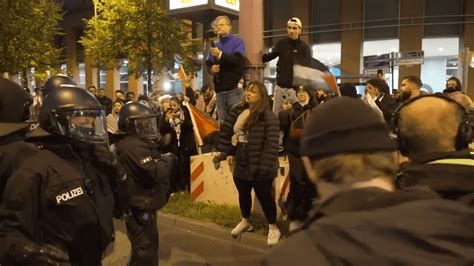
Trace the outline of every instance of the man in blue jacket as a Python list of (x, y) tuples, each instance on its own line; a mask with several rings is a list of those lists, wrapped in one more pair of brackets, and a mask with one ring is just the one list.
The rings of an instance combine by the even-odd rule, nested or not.
[(238, 102), (239, 102), (242, 96), (242, 90), (238, 86), (239, 81), (243, 78), (245, 47), (244, 43), (242, 39), (233, 35), (231, 31), (232, 28), (230, 19), (226, 16), (219, 16), (212, 22), (219, 37), (219, 41), (215, 43), (211, 43), (211, 47), (206, 62), (209, 72), (213, 75), (213, 79), (217, 96), (217, 110), (219, 122), (222, 123), (225, 119), (231, 107)]

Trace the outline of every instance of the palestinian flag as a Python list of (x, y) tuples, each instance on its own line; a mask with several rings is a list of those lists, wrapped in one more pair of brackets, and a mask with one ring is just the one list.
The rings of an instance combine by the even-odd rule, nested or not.
[(296, 63), (293, 67), (293, 71), (294, 75), (293, 80), (293, 86), (296, 87), (300, 86), (309, 87), (312, 89), (322, 88), (327, 90), (338, 95), (340, 95), (336, 80), (333, 74), (330, 72), (328, 67), (316, 59), (312, 58), (309, 62), (307, 62), (300, 64)]

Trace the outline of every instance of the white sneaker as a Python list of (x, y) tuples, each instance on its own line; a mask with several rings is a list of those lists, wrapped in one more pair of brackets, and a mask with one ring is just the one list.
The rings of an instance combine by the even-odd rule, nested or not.
[(269, 231), (267, 241), (267, 245), (270, 246), (276, 245), (278, 243), (281, 236), (281, 233), (279, 229), (278, 228), (276, 229), (269, 229)]
[(289, 225), (289, 232), (293, 232), (294, 231), (302, 228), (303, 224), (303, 222), (299, 220), (293, 220), (295, 221), (291, 221)]
[(241, 233), (249, 232), (254, 230), (254, 228), (248, 221), (244, 220), (243, 220), (232, 229), (231, 234), (234, 238), (238, 237)]

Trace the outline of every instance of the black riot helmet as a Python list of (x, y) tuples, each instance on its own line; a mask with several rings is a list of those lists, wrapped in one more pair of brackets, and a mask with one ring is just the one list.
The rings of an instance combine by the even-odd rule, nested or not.
[(150, 139), (158, 139), (160, 135), (158, 130), (156, 114), (148, 107), (138, 102), (130, 102), (121, 107), (119, 114), (119, 119), (118, 124), (119, 130), (125, 132), (129, 134), (135, 135), (141, 138)]
[(56, 90), (63, 87), (77, 87), (77, 85), (70, 77), (63, 75), (55, 75), (57, 76), (53, 76), (47, 80), (44, 86), (44, 90), (43, 93), (44, 97), (52, 91)]
[(59, 90), (53, 90), (44, 98), (42, 106), (40, 110), (40, 126), (50, 134), (63, 136), (75, 140), (93, 143), (107, 143), (108, 139), (105, 110), (95, 97), (87, 91), (78, 87), (63, 87)]
[(0, 126), (0, 136), (4, 136), (10, 134), (26, 127), (26, 124), (22, 123), (29, 119), (29, 114), (30, 106), (32, 103), (32, 96), (27, 92), (18, 84), (2, 77), (0, 77), (0, 123), (3, 123)]

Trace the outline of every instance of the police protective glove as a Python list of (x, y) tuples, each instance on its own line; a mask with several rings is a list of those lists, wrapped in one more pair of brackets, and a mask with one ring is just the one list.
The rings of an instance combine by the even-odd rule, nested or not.
[(125, 180), (126, 180), (126, 173), (124, 167), (120, 163), (116, 155), (108, 149), (107, 145), (97, 144), (93, 148), (93, 155), (94, 159), (92, 163), (109, 176), (112, 186), (119, 184)]
[(71, 265), (69, 262), (69, 258), (68, 254), (61, 250), (51, 245), (47, 244), (43, 245), (39, 245), (33, 242), (29, 241), (26, 243), (14, 243), (10, 249), (7, 256), (7, 261), (11, 261), (16, 265), (37, 265), (41, 266), (45, 265), (50, 266), (50, 265), (61, 266)]
[(112, 191), (114, 195), (115, 203), (113, 210), (113, 214), (114, 218), (119, 219), (123, 216), (124, 211), (127, 207), (129, 203), (132, 194), (134, 190), (134, 184), (132, 179), (127, 177), (125, 170), (114, 153), (110, 151), (106, 145), (95, 145), (93, 149), (93, 154), (94, 158), (93, 163), (102, 171), (108, 176)]

